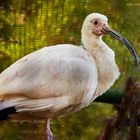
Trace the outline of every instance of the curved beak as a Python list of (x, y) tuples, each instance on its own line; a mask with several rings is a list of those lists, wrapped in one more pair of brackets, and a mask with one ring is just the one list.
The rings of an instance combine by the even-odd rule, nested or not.
[(126, 39), (128, 38), (126, 38), (117, 32), (112, 29), (111, 29), (108, 27), (104, 26), (103, 31), (103, 32), (108, 34), (120, 41), (127, 47), (131, 54), (134, 60), (135, 65), (138, 66), (139, 62), (139, 59), (133, 47), (132, 48), (132, 44)]

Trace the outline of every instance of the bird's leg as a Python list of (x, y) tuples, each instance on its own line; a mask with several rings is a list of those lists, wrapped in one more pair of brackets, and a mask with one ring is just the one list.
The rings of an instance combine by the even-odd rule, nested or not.
[(46, 122), (46, 140), (54, 140), (53, 136), (53, 132), (52, 134), (50, 127), (50, 123), (51, 119), (49, 117)]

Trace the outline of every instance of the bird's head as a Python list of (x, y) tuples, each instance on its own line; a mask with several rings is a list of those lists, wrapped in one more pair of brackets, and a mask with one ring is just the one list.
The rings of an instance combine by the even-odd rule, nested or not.
[(82, 29), (82, 33), (88, 35), (92, 36), (93, 35), (99, 37), (103, 35), (104, 34), (103, 29), (108, 26), (108, 21), (107, 17), (101, 14), (97, 13), (93, 13), (89, 15), (85, 18)]
[(130, 42), (124, 37), (120, 34), (109, 27), (108, 22), (108, 18), (105, 16), (99, 13), (93, 13), (89, 15), (85, 18), (85, 19), (83, 23), (82, 30), (81, 29), (82, 37), (82, 41), (84, 45), (86, 44), (90, 44), (91, 42), (95, 42), (100, 40), (104, 34), (108, 34), (122, 42), (128, 49), (133, 57), (134, 59), (135, 64), (138, 65), (139, 63), (139, 59), (137, 55)]

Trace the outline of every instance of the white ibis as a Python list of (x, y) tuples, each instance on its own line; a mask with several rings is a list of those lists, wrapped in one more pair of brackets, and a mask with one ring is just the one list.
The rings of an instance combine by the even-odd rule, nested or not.
[(27, 55), (17, 61), (5, 70), (0, 74), (0, 119), (3, 120), (17, 116), (21, 118), (26, 116), (32, 119), (35, 118), (44, 118), (48, 119), (46, 127), (47, 140), (51, 140), (53, 137), (49, 127), (49, 119), (51, 119), (55, 116), (61, 114), (66, 114), (70, 112), (74, 112), (88, 105), (96, 98), (101, 95), (112, 86), (116, 79), (119, 77), (120, 73), (115, 61), (114, 57), (114, 53), (112, 49), (108, 47), (102, 39), (103, 34), (109, 34), (124, 43), (129, 50), (134, 58), (135, 64), (139, 63), (138, 57), (135, 52), (128, 40), (113, 30), (109, 26), (107, 17), (101, 14), (97, 13), (93, 13), (88, 15), (84, 21), (81, 32), (82, 34), (82, 42), (85, 49), (74, 45), (66, 44), (62, 44), (46, 47), (34, 52)]

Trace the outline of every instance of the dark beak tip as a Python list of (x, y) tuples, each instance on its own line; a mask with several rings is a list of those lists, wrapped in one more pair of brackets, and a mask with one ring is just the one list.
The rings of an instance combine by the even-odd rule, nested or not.
[(140, 64), (140, 59), (136, 65), (137, 66), (139, 66)]
[(136, 67), (140, 66), (140, 61), (139, 61), (135, 63), (135, 65)]
[(140, 60), (138, 56), (136, 54), (135, 65), (135, 66), (139, 66), (140, 64)]

